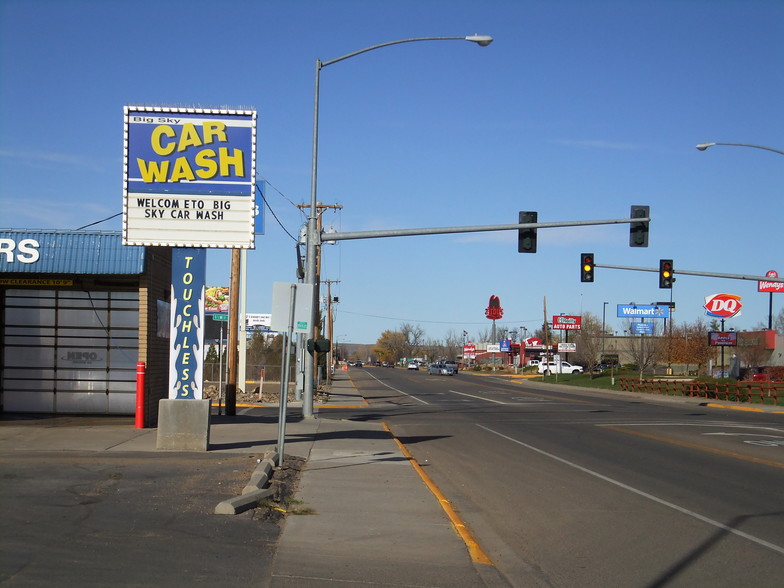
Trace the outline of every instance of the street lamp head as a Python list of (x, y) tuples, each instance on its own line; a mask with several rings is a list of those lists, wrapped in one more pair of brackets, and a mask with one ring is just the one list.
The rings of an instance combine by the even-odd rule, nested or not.
[(493, 41), (493, 37), (485, 35), (478, 35), (474, 35), (465, 37), (465, 40), (476, 43), (480, 46), (484, 47), (490, 45)]
[(696, 145), (696, 149), (701, 150), (699, 151), (704, 151), (708, 148), (712, 146), (716, 145), (716, 143), (704, 143)]

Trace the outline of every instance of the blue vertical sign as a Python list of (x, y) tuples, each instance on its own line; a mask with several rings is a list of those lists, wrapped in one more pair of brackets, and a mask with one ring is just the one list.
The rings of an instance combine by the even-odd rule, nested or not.
[(206, 286), (206, 250), (199, 248), (172, 248), (171, 318), (169, 392), (169, 399), (199, 399), (203, 398), (202, 381), (204, 326), (204, 309)]

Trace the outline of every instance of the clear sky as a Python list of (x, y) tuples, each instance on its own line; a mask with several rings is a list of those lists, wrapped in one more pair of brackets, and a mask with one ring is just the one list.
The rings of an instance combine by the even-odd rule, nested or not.
[[(707, 141), (749, 143), (784, 149), (784, 2), (777, 0), (375, 0), (212, 0), (0, 0), (0, 227), (75, 229), (122, 212), (123, 105), (251, 107), (258, 111), (258, 178), (268, 181), (268, 202), (281, 224), (267, 210), (265, 234), (249, 254), (248, 312), (270, 313), (273, 281), (295, 282), (295, 240), (306, 218), (294, 205), (309, 202), (315, 59), (327, 60), (385, 41), (424, 36), (492, 35), (496, 41), (486, 49), (463, 41), (412, 43), (384, 48), (329, 66), (321, 72), (319, 201), (344, 207), (324, 215), (325, 224), (341, 231), (515, 223), (520, 210), (536, 210), (541, 222), (626, 218), (633, 203), (651, 206), (650, 247), (629, 248), (628, 225), (539, 230), (538, 254), (517, 254), (516, 232), (374, 239), (325, 246), (322, 279), (334, 280), (332, 294), (339, 297), (334, 332), (342, 342), (368, 343), (405, 322), (419, 324), (432, 339), (465, 330), (473, 340), (491, 325), (484, 315), (490, 295), (498, 295), (505, 312), (499, 326), (540, 328), (545, 297), (548, 315), (589, 311), (600, 317), (606, 301), (608, 325), (623, 330), (616, 304), (669, 301), (670, 291), (658, 289), (657, 274), (597, 268), (594, 284), (579, 282), (580, 252), (594, 252), (598, 264), (656, 268), (660, 258), (674, 258), (675, 269), (750, 275), (784, 271), (784, 156), (754, 148), (716, 146), (702, 153), (693, 146)], [(741, 331), (767, 322), (769, 295), (757, 292), (757, 282), (680, 276), (672, 292), (678, 322), (704, 317), (704, 296), (720, 292), (742, 295), (743, 313), (726, 324)], [(211, 285), (229, 285), (229, 252), (210, 251), (207, 271)], [(89, 228), (119, 231), (120, 217)], [(773, 307), (778, 314), (784, 300), (777, 293)]]

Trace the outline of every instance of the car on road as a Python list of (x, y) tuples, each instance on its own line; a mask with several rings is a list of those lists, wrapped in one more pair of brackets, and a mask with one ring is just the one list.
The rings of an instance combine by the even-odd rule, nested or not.
[(410, 370), (419, 370), (419, 364), (415, 362), (409, 362), (407, 365), (407, 369)]
[(457, 374), (459, 370), (458, 367), (458, 363), (454, 361), (447, 360), (442, 363), (447, 366), (452, 368), (454, 374)]
[(384, 361), (382, 364), (383, 367), (390, 368), (394, 367), (394, 365), (393, 363), (388, 361)]
[(566, 373), (576, 374), (585, 372), (583, 366), (575, 365), (565, 361), (555, 362), (554, 360), (549, 362), (541, 362), (538, 367), (539, 374)]
[(428, 368), (428, 375), (454, 375), (454, 371), (452, 367), (447, 365), (444, 363), (432, 363)]

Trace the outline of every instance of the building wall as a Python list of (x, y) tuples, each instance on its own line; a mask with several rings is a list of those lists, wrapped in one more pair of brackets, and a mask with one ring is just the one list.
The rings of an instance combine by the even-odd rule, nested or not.
[(168, 336), (168, 308), (171, 292), (171, 248), (148, 248), (146, 264), (148, 272), (140, 277), (139, 290), (139, 361), (146, 364), (144, 399), (144, 427), (157, 427), (159, 400), (168, 398), (169, 362), (170, 340)]

